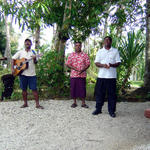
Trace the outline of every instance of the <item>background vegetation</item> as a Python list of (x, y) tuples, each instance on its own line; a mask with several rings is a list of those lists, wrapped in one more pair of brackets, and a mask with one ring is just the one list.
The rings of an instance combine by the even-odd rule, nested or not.
[[(0, 39), (1, 45), (0, 49), (1, 55), (8, 58), (8, 62), (1, 62), (1, 76), (7, 73), (11, 73), (10, 66), (11, 56), (16, 52), (18, 45), (18, 39), (20, 35), (19, 35), (13, 31), (12, 24), (16, 20), (23, 31), (27, 28), (33, 37), (37, 53), (43, 53), (43, 55), (36, 67), (37, 71), (39, 93), (42, 99), (65, 97), (69, 98), (69, 71), (64, 64), (66, 58), (65, 53), (67, 41), (73, 41), (80, 40), (83, 44), (82, 50), (88, 53), (92, 64), (88, 70), (87, 81), (87, 93), (88, 99), (93, 99), (94, 89), (98, 70), (94, 63), (96, 53), (103, 45), (103, 39), (106, 35), (110, 35), (113, 39), (113, 46), (119, 49), (122, 63), (118, 69), (118, 76), (117, 91), (120, 96), (126, 94), (129, 88), (131, 88), (134, 82), (132, 81), (138, 81), (142, 86), (144, 81), (146, 54), (145, 55), (147, 41), (145, 36), (146, 30), (146, 21), (144, 20), (146, 15), (146, 1), (134, 0), (119, 0), (111, 1), (101, 0), (97, 1), (93, 0), (81, 0), (77, 1), (69, 0), (47, 0), (43, 1), (37, 0), (24, 1), (18, 0), (0, 0), (0, 8), (1, 14), (0, 25), (2, 30), (0, 30)], [(46, 26), (50, 26), (54, 28), (53, 40), (51, 46), (47, 45), (40, 45), (41, 32)], [(18, 76), (15, 80), (14, 90), (11, 99), (21, 99)], [(10, 21), (8, 21), (8, 17), (11, 17)], [(2, 82), (0, 86), (3, 87)], [(2, 92), (3, 88), (0, 89)]]

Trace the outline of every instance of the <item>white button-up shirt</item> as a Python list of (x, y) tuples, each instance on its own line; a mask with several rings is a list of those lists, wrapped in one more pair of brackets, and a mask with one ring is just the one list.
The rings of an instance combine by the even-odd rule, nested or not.
[[(103, 48), (99, 50), (98, 51), (96, 55), (95, 62), (95, 63), (97, 62), (103, 64), (110, 64), (108, 63), (114, 64), (120, 62), (121, 62), (118, 50), (115, 48), (112, 47), (108, 50), (104, 48)], [(98, 77), (99, 78), (116, 78), (117, 76), (116, 68), (114, 67), (110, 67), (109, 69), (105, 68), (99, 68)]]
[[(25, 50), (21, 50), (17, 52), (12, 58), (12, 59), (17, 60), (15, 59), (20, 59), (24, 58), (27, 59), (31, 59), (33, 55), (36, 55), (34, 54), (33, 54), (32, 50), (28, 51), (28, 52)], [(36, 74), (35, 69), (35, 65), (33, 61), (33, 59), (29, 61), (28, 64), (28, 68), (24, 70), (22, 74), (20, 75), (31, 76), (35, 76)]]

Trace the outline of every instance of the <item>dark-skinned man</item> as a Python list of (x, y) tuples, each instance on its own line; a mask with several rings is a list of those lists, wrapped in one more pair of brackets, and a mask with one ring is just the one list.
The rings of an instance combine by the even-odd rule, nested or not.
[(95, 89), (96, 106), (96, 110), (91, 114), (96, 115), (102, 113), (102, 108), (104, 104), (106, 92), (107, 92), (108, 102), (108, 111), (110, 116), (114, 118), (115, 117), (116, 117), (115, 111), (116, 113), (116, 102), (117, 98), (116, 93), (116, 82), (117, 74), (116, 69), (120, 64), (121, 60), (120, 59), (119, 53), (117, 49), (112, 47), (112, 38), (108, 36), (107, 35), (104, 39), (104, 47), (97, 52), (95, 60), (95, 64), (99, 69), (98, 76)]
[(86, 90), (86, 71), (89, 67), (90, 65), (90, 61), (88, 56), (85, 52), (81, 51), (82, 46), (81, 42), (76, 42), (75, 45), (75, 52), (71, 53), (68, 57), (67, 61), (66, 62), (67, 68), (68, 66), (71, 70), (70, 79), (70, 87), (71, 97), (74, 101), (74, 103), (70, 106), (73, 108), (77, 107), (77, 103), (76, 99), (79, 98), (82, 100), (82, 105), (80, 105), (84, 108), (88, 108), (88, 105), (85, 104)]
[(33, 58), (32, 60), (28, 62), (28, 68), (24, 70), (21, 74), (20, 76), (19, 74), (20, 83), (20, 87), (22, 90), (22, 94), (24, 102), (24, 104), (20, 107), (23, 108), (28, 107), (27, 96), (27, 89), (29, 85), (29, 89), (31, 89), (35, 99), (36, 107), (36, 108), (43, 109), (43, 105), (42, 107), (39, 103), (39, 98), (37, 90), (37, 81), (35, 69), (35, 65), (37, 62), (36, 55), (35, 51), (31, 50), (32, 42), (30, 39), (26, 39), (24, 43), (25, 49), (26, 50), (21, 50), (16, 53), (12, 58), (12, 65), (11, 70), (12, 68), (12, 75), (14, 72), (14, 65), (16, 60), (19, 59), (26, 58), (24, 59), (29, 59)]

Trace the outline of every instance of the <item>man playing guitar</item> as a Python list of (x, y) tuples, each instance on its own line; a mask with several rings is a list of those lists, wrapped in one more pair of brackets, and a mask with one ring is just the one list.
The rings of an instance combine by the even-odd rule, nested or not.
[(28, 107), (27, 98), (27, 87), (29, 86), (30, 90), (31, 89), (35, 99), (36, 104), (36, 108), (43, 109), (43, 105), (42, 107), (39, 103), (39, 95), (38, 97), (36, 78), (35, 65), (37, 62), (36, 56), (34, 51), (31, 50), (32, 42), (30, 39), (26, 39), (24, 43), (25, 47), (25, 50), (21, 50), (16, 53), (12, 58), (12, 65), (11, 70), (12, 68), (12, 74), (14, 74), (15, 68), (14, 69), (15, 63), (15, 62), (17, 59), (21, 59), (26, 58), (24, 59), (29, 59), (33, 58), (33, 60), (29, 62), (28, 66), (29, 67), (24, 70), (23, 71), (19, 76), (20, 80), (20, 87), (22, 90), (22, 94), (24, 102), (24, 104), (20, 107), (23, 108)]

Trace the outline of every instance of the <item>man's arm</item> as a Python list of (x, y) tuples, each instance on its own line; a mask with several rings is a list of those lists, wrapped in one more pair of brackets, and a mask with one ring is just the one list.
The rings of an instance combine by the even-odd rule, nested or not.
[(80, 74), (87, 70), (90, 66), (89, 64), (88, 66), (87, 66), (82, 70), (78, 71), (81, 73), (78, 74)]
[(37, 62), (36, 56), (32, 56), (34, 64), (37, 64), (38, 60)]
[(110, 67), (111, 66), (107, 64), (103, 64), (99, 63), (101, 62), (101, 50), (99, 50), (96, 54), (96, 56), (95, 61), (94, 61), (96, 66), (99, 68), (104, 68), (109, 69)]
[(81, 69), (83, 70), (80, 70), (80, 73), (78, 74), (80, 74), (87, 70), (90, 66), (90, 60), (88, 54), (85, 54), (85, 67)]
[(1, 58), (0, 59), (1, 60), (7, 60), (7, 57), (3, 57)]
[(73, 58), (71, 53), (68, 57), (68, 58), (65, 64), (67, 67), (76, 71), (80, 71), (78, 70), (77, 69), (77, 68), (73, 66), (72, 65), (72, 60)]
[(114, 67), (115, 68), (119, 66), (120, 64), (120, 62), (113, 64), (110, 63), (110, 65), (109, 63), (110, 67)]
[(80, 71), (78, 70), (74, 67), (69, 64), (66, 64), (67, 67), (76, 71)]
[(98, 62), (96, 62), (95, 65), (100, 68), (105, 68), (109, 69), (110, 67), (110, 66), (106, 64), (102, 64)]
[(121, 62), (120, 57), (118, 50), (117, 49), (117, 53), (115, 57), (115, 62), (117, 63), (111, 64), (112, 63), (108, 64), (111, 66), (109, 67), (114, 67), (115, 68), (119, 66)]

